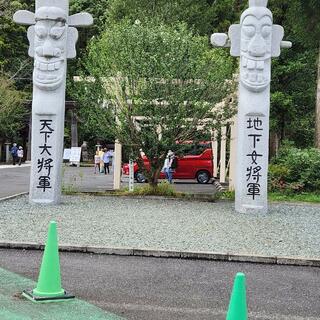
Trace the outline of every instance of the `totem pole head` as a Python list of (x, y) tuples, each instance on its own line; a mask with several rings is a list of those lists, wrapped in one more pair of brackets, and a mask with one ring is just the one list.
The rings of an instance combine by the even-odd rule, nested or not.
[[(67, 12), (61, 8), (44, 6), (37, 9), (35, 15), (35, 26), (29, 28), (33, 29), (32, 34), (34, 45), (34, 59), (35, 57), (33, 78), (34, 84), (41, 89), (46, 90), (55, 90), (63, 83), (65, 74), (65, 69), (67, 45)], [(29, 39), (31, 44), (32, 39)]]
[(261, 92), (269, 87), (271, 76), (271, 57), (279, 57), (281, 53), (281, 48), (291, 48), (292, 43), (288, 41), (282, 41), (284, 34), (284, 30), (282, 26), (273, 24), (273, 17), (271, 12), (267, 7), (268, 0), (249, 0), (249, 8), (242, 13), (240, 24), (235, 24), (230, 26), (228, 34), (216, 33), (211, 36), (211, 43), (217, 47), (231, 47), (230, 52), (233, 57), (241, 57), (240, 72), (240, 79), (242, 84), (249, 90), (255, 92)]
[(27, 25), (31, 25), (28, 30), (28, 37), (30, 44), (29, 51), (29, 55), (35, 59), (34, 64), (33, 82), (35, 86), (42, 90), (50, 91), (58, 89), (63, 83), (65, 79), (66, 67), (67, 58), (73, 58), (77, 55), (75, 47), (78, 37), (78, 30), (69, 26), (87, 26), (92, 24), (93, 20), (91, 15), (85, 13), (73, 15), (69, 17), (69, 0), (61, 0), (57, 1), (47, 0), (36, 0), (36, 9), (35, 13), (23, 10), (16, 12), (14, 16), (14, 21), (21, 24)]
[(272, 50), (273, 18), (271, 11), (266, 7), (268, 0), (249, 0), (249, 8), (242, 13), (240, 23), (241, 32), (240, 53), (241, 60), (240, 67), (240, 80), (246, 88), (252, 91), (259, 92), (265, 90), (271, 82), (271, 70), (270, 66), (271, 62)]

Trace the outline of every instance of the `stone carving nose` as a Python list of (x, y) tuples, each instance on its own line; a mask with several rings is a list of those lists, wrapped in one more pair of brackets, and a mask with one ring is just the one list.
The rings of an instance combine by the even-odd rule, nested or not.
[(35, 50), (38, 56), (49, 58), (54, 57), (60, 57), (62, 53), (61, 49), (52, 47), (50, 44), (44, 44), (43, 46), (39, 47), (38, 46)]
[(45, 44), (42, 49), (43, 49), (43, 56), (46, 57), (54, 57), (54, 49), (51, 45), (47, 45)]
[(249, 53), (251, 56), (260, 57), (265, 55), (266, 51), (266, 46), (265, 41), (260, 35), (256, 35), (252, 40), (250, 44), (249, 45)]
[(50, 42), (50, 41), (46, 40), (41, 49), (39, 47), (39, 52), (40, 56), (42, 56), (48, 58), (55, 57), (55, 49)]

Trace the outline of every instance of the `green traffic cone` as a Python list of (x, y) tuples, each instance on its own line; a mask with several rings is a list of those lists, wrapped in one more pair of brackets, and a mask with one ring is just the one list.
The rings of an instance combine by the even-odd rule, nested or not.
[(51, 301), (63, 300), (67, 299), (74, 298), (74, 296), (68, 295), (61, 286), (60, 266), (59, 257), (58, 247), (57, 230), (57, 225), (55, 221), (51, 221), (49, 227), (47, 240), (42, 260), (37, 286), (34, 290), (27, 290), (23, 291), (23, 295), (28, 298), (34, 301)]
[(247, 312), (246, 293), (246, 278), (244, 274), (242, 273), (237, 273), (235, 279), (233, 288), (226, 320), (247, 320), (248, 318)]

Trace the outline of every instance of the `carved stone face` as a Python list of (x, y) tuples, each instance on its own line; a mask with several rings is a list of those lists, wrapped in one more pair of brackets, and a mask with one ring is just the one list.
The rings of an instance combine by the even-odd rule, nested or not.
[(244, 86), (251, 91), (260, 92), (267, 88), (271, 80), (271, 72), (270, 67), (271, 61), (272, 39), (272, 15), (268, 9), (263, 8), (259, 8), (259, 10), (252, 10), (248, 9), (242, 17), (241, 28), (241, 68), (240, 77)]
[(64, 66), (66, 62), (66, 44), (67, 26), (64, 20), (44, 20), (46, 19), (37, 21), (35, 25), (34, 54), (35, 59), (34, 62), (34, 71), (33, 78), (34, 84), (43, 90), (55, 90), (63, 83), (65, 70)]

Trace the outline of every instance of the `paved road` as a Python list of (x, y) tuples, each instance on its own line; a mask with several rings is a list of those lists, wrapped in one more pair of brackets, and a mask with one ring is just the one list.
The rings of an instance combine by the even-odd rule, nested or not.
[(6, 166), (4, 167), (0, 166), (0, 199), (5, 197), (24, 192), (28, 191), (29, 186), (30, 166), (20, 166), (9, 166), (11, 167)]
[[(61, 259), (63, 286), (78, 297), (109, 311), (133, 320), (224, 320), (234, 275), (240, 271), (245, 272), (247, 276), (249, 315), (249, 320), (313, 320), (320, 319), (320, 268), (278, 266), (172, 259), (133, 257), (101, 256), (97, 255), (62, 253)], [(0, 250), (0, 267), (36, 280), (42, 252), (32, 251)]]
[[(94, 167), (79, 167), (81, 168), (65, 166), (63, 169), (63, 185), (66, 190), (75, 191), (98, 192), (100, 191), (113, 190), (113, 175), (112, 170), (110, 175), (98, 174), (94, 174)], [(4, 197), (28, 191), (29, 187), (30, 166), (6, 166), (4, 167), (0, 166), (0, 199)], [(176, 190), (182, 192), (204, 194), (212, 194), (216, 191), (212, 184), (200, 185), (194, 181), (190, 180), (177, 180), (174, 186), (175, 186)], [(123, 180), (122, 187), (128, 186), (128, 177), (123, 175)]]

